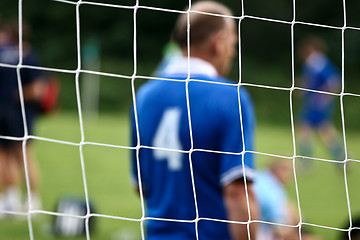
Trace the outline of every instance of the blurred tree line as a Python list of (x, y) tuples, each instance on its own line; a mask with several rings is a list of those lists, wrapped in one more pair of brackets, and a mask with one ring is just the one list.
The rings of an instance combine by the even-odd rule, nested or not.
[[(52, 68), (74, 70), (78, 68), (77, 34), (80, 36), (81, 56), (86, 55), (84, 46), (87, 40), (95, 38), (99, 44), (100, 54), (100, 68), (86, 69), (128, 76), (137, 75), (150, 77), (161, 59), (163, 46), (168, 42), (171, 31), (178, 14), (174, 13), (138, 8), (136, 12), (130, 8), (122, 8), (99, 6), (83, 3), (79, 5), (48, 0), (22, 0), (22, 21), (31, 28), (31, 34), (27, 40), (38, 53), (43, 66)], [(360, 8), (360, 0), (347, 0), (344, 11), (342, 0), (306, 0), (296, 1), (295, 13), (292, 0), (243, 0), (244, 12), (243, 14), (241, 1), (218, 0), (231, 8), (235, 16), (245, 15), (284, 21), (285, 23), (259, 20), (247, 16), (239, 23), (241, 50), (241, 74), (238, 67), (239, 60), (235, 59), (230, 78), (237, 82), (241, 76), (241, 82), (282, 87), (292, 87), (292, 79), (291, 24), (292, 20), (331, 26), (326, 28), (311, 26), (299, 23), (294, 25), (295, 50), (295, 76), (299, 76), (300, 66), (296, 57), (296, 45), (300, 39), (308, 35), (316, 35), (324, 39), (329, 47), (329, 56), (341, 70), (342, 59), (342, 26), (360, 28), (360, 19), (358, 15)], [(266, 90), (250, 86), (248, 90), (252, 93), (260, 120), (277, 122), (289, 121), (289, 91), (273, 90)], [(131, 79), (101, 76), (100, 89), (100, 111), (121, 111), (129, 109), (131, 102)], [(344, 32), (345, 46), (345, 91), (360, 94), (360, 67), (360, 31), (349, 28)], [(61, 103), (64, 109), (76, 109), (75, 86), (75, 74), (65, 73), (56, 73), (62, 82)], [(138, 5), (159, 8), (182, 10), (189, 4), (188, 0), (173, 1), (153, 0), (149, 1), (139, 0)], [(10, 0), (0, 0), (0, 16), (3, 21), (18, 18), (18, 1)], [(360, 117), (360, 112), (356, 110), (357, 98), (344, 97), (345, 109), (352, 118)], [(136, 0), (90, 0), (95, 3), (115, 4), (128, 7), (136, 5)], [(145, 80), (135, 79), (136, 86), (142, 84)], [(298, 105), (295, 90), (294, 105)], [(295, 86), (301, 85), (295, 79)], [(81, 31), (77, 33), (77, 23)], [(137, 53), (134, 60), (134, 47)], [(81, 79), (85, 78), (87, 74), (82, 74)], [(82, 70), (87, 67), (82, 64)], [(67, 2), (78, 2), (71, 0)]]

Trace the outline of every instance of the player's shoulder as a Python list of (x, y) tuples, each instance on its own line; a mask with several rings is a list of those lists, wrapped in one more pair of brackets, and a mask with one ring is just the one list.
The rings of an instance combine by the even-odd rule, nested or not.
[(238, 100), (240, 95), (240, 100), (242, 104), (248, 105), (252, 103), (250, 95), (243, 85), (242, 86), (228, 79), (221, 76), (215, 77), (202, 77), (204, 78), (199, 77), (195, 79), (194, 83), (190, 83), (189, 86), (194, 88), (190, 90), (197, 92), (197, 94), (201, 94), (207, 97), (211, 103), (211, 104), (219, 106), (226, 106), (226, 109), (229, 109), (229, 106), (238, 105)]
[(210, 92), (213, 94), (223, 95), (224, 99), (225, 98), (227, 97), (226, 93), (236, 93), (237, 89), (237, 84), (233, 82), (226, 78), (219, 76), (214, 77), (200, 76), (195, 76), (190, 79), (193, 81), (193, 85), (198, 89)]
[(153, 79), (149, 80), (145, 83), (141, 85), (137, 91), (137, 95), (148, 95), (157, 91), (161, 91), (165, 88), (169, 91), (174, 91), (174, 89), (171, 89), (174, 84), (170, 84), (172, 83), (176, 83), (176, 81), (172, 81), (172, 79), (168, 79), (159, 77), (156, 77), (159, 79)]
[(141, 86), (136, 92), (137, 100), (142, 101), (152, 101), (150, 100), (158, 101), (162, 99), (164, 100), (176, 96), (185, 92), (185, 83), (180, 81), (176, 81), (176, 79), (165, 79), (165, 78), (160, 80), (158, 79), (153, 79), (148, 81)]
[(220, 91), (216, 91), (223, 96), (223, 97), (236, 95), (236, 97), (240, 96), (240, 101), (244, 103), (245, 104), (250, 103), (252, 102), (251, 97), (249, 93), (246, 88), (246, 87), (240, 85), (226, 78), (222, 77), (218, 77), (217, 81), (224, 84), (223, 87), (220, 88)]

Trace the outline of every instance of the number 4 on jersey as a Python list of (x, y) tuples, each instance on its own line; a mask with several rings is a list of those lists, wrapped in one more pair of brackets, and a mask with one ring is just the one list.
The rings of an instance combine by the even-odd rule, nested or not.
[[(174, 150), (181, 150), (182, 148), (179, 135), (181, 111), (180, 108), (169, 108), (164, 112), (157, 130), (156, 131), (155, 136), (153, 140), (153, 146), (157, 148), (164, 148)], [(182, 164), (182, 154), (179, 152), (164, 150), (154, 149), (154, 155), (155, 159), (160, 160), (167, 160), (168, 164), (168, 168), (173, 171), (181, 170)]]

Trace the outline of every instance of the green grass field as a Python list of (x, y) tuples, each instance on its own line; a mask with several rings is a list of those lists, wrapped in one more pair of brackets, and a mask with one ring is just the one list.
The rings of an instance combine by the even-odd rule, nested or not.
[[(129, 173), (129, 151), (125, 149), (90, 145), (85, 145), (81, 148), (70, 144), (62, 144), (33, 139), (32, 143), (41, 174), (41, 193), (43, 201), (43, 211), (54, 211), (57, 202), (60, 197), (65, 195), (84, 197), (84, 181), (80, 157), (83, 153), (87, 188), (90, 200), (96, 206), (96, 213), (120, 217), (138, 219), (142, 216), (140, 200), (132, 189)], [(297, 180), (301, 211), (304, 222), (324, 226), (340, 228), (345, 224), (348, 217), (348, 211), (343, 171), (335, 166), (338, 164), (315, 161), (310, 172), (302, 172), (297, 168)], [(128, 146), (128, 119), (126, 114), (110, 115), (102, 114), (96, 122), (84, 117), (84, 128), (85, 142), (92, 142)], [(81, 142), (81, 137), (78, 117), (76, 113), (60, 113), (40, 119), (37, 126), (37, 136), (76, 143)], [(290, 127), (259, 124), (257, 132), (257, 151), (286, 156), (292, 156), (293, 150), (291, 131)], [(91, 239), (112, 239), (135, 240), (140, 239), (140, 222), (97, 217), (95, 230), (91, 235)], [(0, 239), (22, 240), (29, 239), (29, 230), (27, 217), (15, 217), (0, 221)], [(360, 215), (360, 191), (358, 190), (360, 167), (360, 163), (353, 163), (347, 177), (352, 215)], [(37, 214), (31, 217), (35, 239), (58, 239), (51, 235), (51, 227), (53, 216), (46, 214)], [(347, 137), (348, 148), (351, 153), (352, 158), (359, 158), (360, 151), (356, 144), (360, 141), (360, 134), (356, 131), (350, 131)], [(334, 240), (338, 238), (339, 231), (318, 227), (310, 227), (311, 231), (327, 240)], [(295, 184), (292, 180), (288, 187), (290, 197), (297, 206)], [(258, 168), (263, 168), (272, 157), (257, 155)], [(316, 157), (328, 157), (325, 149), (318, 143), (315, 153)], [(72, 239), (87, 239), (84, 237)]]

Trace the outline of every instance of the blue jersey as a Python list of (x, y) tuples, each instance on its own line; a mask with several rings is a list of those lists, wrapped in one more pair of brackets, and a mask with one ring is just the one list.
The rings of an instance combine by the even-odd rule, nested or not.
[[(304, 82), (304, 87), (312, 90), (332, 92), (337, 90), (340, 84), (340, 75), (337, 69), (327, 57), (322, 54), (318, 53), (314, 53), (307, 59), (304, 65), (302, 73), (302, 78)], [(311, 125), (315, 126), (319, 126), (322, 122), (330, 120), (334, 107), (334, 98), (330, 95), (311, 92), (306, 92), (303, 101), (303, 107), (301, 113), (301, 118), (306, 121)]]
[[(136, 182), (140, 171), (142, 187), (146, 202), (146, 217), (161, 218), (179, 220), (196, 220), (196, 206), (198, 210), (198, 216), (202, 218), (227, 220), (227, 216), (223, 199), (223, 187), (233, 181), (244, 176), (241, 152), (253, 150), (254, 118), (252, 103), (246, 90), (242, 87), (239, 92), (242, 112), (243, 134), (240, 121), (238, 87), (221, 85), (215, 83), (230, 83), (229, 81), (218, 76), (214, 77), (194, 74), (190, 78), (208, 81), (204, 82), (190, 81), (188, 85), (189, 109), (187, 103), (186, 82), (164, 81), (152, 80), (142, 86), (137, 93), (136, 104), (138, 120), (139, 134), (138, 138), (134, 118), (132, 120), (133, 147), (137, 145), (138, 140), (141, 145), (139, 152), (139, 169), (137, 165), (137, 156), (135, 150), (132, 158), (133, 176)], [(155, 220), (147, 220), (147, 239), (169, 239), (180, 240), (195, 239), (196, 223), (185, 223)], [(200, 239), (230, 239), (228, 224), (203, 219), (198, 222), (198, 230)], [(247, 152), (244, 156), (245, 167), (245, 175), (250, 179), (254, 176), (252, 154)], [(162, 77), (174, 79), (185, 79), (187, 74), (175, 75)], [(194, 186), (192, 182), (192, 171), (194, 179)], [(152, 149), (147, 147), (154, 147), (158, 149)], [(196, 205), (194, 194), (196, 195)]]

